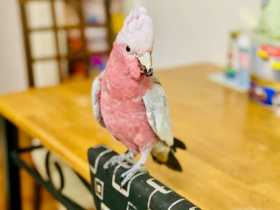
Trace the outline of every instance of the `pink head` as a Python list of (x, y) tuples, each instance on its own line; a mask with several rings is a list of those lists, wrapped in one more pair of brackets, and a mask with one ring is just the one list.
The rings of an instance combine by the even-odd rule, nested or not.
[(126, 19), (124, 25), (118, 35), (115, 41), (114, 46), (114, 50), (118, 52), (118, 59), (122, 60), (123, 64), (129, 68), (124, 68), (130, 76), (134, 79), (138, 79), (142, 76), (152, 76), (153, 72), (152, 65), (151, 52), (152, 54), (154, 36), (152, 19), (148, 15), (146, 9), (142, 7), (139, 7), (132, 10)]

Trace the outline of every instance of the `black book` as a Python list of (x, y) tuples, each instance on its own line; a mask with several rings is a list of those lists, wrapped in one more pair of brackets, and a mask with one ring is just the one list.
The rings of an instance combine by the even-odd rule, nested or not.
[(102, 146), (89, 149), (88, 156), (90, 167), (92, 190), (97, 210), (199, 210), (200, 208), (195, 205), (152, 177), (148, 172), (144, 171), (139, 172), (134, 175), (125, 186), (121, 187), (121, 180), (122, 182), (121, 174), (130, 168), (131, 164), (125, 162), (105, 169), (103, 168), (104, 164), (114, 156), (118, 154), (117, 153)]

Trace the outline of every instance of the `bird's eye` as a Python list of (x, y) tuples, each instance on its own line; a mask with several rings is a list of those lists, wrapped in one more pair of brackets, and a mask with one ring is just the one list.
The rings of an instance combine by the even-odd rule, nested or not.
[(129, 46), (127, 46), (126, 49), (127, 52), (130, 52), (131, 50)]

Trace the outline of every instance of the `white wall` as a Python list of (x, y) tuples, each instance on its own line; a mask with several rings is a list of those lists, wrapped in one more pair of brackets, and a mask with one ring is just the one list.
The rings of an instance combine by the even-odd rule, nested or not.
[(18, 16), (18, 9), (16, 0), (1, 0), (0, 5), (0, 94), (2, 93), (21, 90), (26, 88), (27, 84), (24, 53), (20, 20)]
[(225, 62), (228, 32), (229, 31), (242, 25), (240, 18), (240, 11), (243, 16), (256, 16), (260, 9), (260, 0), (187, 0), (144, 0), (145, 4), (153, 18), (156, 29), (156, 38), (154, 56), (154, 62), (156, 67), (163, 67), (183, 64), (204, 61), (212, 62), (220, 64), (224, 64)]

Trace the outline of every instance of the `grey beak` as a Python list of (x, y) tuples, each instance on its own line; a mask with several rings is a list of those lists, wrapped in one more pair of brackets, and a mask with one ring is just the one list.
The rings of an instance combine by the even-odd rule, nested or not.
[(153, 76), (153, 69), (152, 68), (148, 69), (145, 68), (143, 73), (147, 76), (149, 76), (147, 77)]
[(147, 76), (152, 76), (153, 74), (152, 62), (151, 53), (149, 52), (145, 52), (144, 54), (138, 57), (139, 61), (141, 65), (142, 72)]

